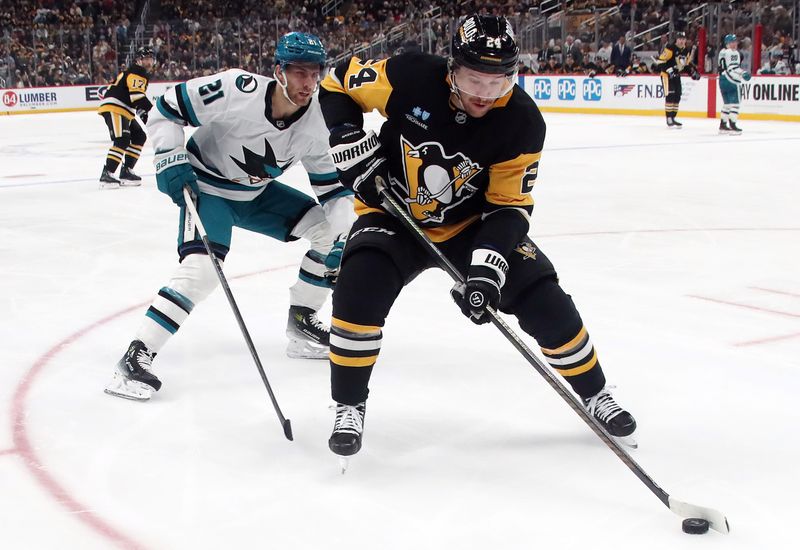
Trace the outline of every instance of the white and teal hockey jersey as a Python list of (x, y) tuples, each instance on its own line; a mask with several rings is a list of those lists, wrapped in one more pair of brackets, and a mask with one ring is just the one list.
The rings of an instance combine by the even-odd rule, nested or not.
[(745, 71), (740, 67), (741, 59), (740, 51), (729, 48), (723, 48), (720, 52), (718, 58), (718, 65), (720, 77), (725, 79), (732, 84), (741, 84), (744, 80), (743, 75)]
[(152, 109), (147, 126), (149, 137), (156, 151), (165, 151), (184, 146), (183, 126), (189, 125), (198, 128), (185, 145), (197, 176), (199, 189), (204, 193), (238, 201), (248, 201), (258, 196), (272, 180), (276, 179), (295, 163), (302, 162), (320, 203), (353, 193), (341, 185), (329, 154), (328, 133), (317, 98), (286, 120), (272, 120), (271, 96), (277, 83), (273, 79), (235, 69), (213, 75), (189, 80), (170, 89), (156, 101), (156, 109)]

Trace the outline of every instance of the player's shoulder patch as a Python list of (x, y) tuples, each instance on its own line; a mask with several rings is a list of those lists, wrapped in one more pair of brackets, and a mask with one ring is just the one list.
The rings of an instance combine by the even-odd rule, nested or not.
[(263, 77), (244, 71), (237, 71), (237, 73), (231, 75), (233, 78), (233, 82), (236, 89), (240, 92), (246, 94), (250, 94), (256, 91), (261, 85), (265, 85), (265, 83), (260, 81)]

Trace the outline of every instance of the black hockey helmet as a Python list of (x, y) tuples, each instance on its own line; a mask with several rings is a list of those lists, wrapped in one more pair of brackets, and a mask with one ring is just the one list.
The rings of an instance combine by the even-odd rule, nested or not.
[(152, 48), (148, 46), (142, 46), (137, 49), (135, 53), (134, 59), (138, 60), (146, 57), (151, 57), (155, 58), (154, 52)]
[(512, 75), (518, 68), (519, 51), (511, 25), (505, 17), (500, 16), (470, 15), (461, 22), (452, 39), (451, 59), (455, 64), (486, 73)]
[(676, 40), (681, 38), (686, 39), (687, 37), (686, 33), (684, 32), (677, 32), (675, 36)]

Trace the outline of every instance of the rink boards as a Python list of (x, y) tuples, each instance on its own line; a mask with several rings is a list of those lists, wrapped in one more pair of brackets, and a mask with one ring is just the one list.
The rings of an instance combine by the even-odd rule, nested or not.
[[(519, 84), (532, 96), (543, 111), (568, 113), (664, 116), (664, 88), (659, 75), (619, 77), (608, 75), (592, 78), (580, 75), (527, 75), (519, 77)], [(2, 101), (0, 115), (84, 111), (96, 110), (107, 88), (104, 84), (0, 90)], [(800, 76), (756, 76), (742, 86), (741, 119), (800, 121)], [(682, 77), (682, 96), (680, 106), (680, 117), (717, 118), (722, 102), (716, 76), (712, 75), (695, 81), (688, 77)], [(163, 94), (174, 82), (155, 82), (148, 87), (148, 94), (153, 98)]]

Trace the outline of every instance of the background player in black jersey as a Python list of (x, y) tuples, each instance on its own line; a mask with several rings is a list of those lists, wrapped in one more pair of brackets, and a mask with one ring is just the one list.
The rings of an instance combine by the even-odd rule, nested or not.
[[(113, 144), (107, 154), (106, 161), (99, 180), (101, 189), (111, 189), (118, 188), (122, 185), (131, 186), (141, 186), (141, 178), (132, 171), (139, 158), (146, 139), (145, 132), (136, 120), (136, 114), (146, 124), (149, 110), (153, 106), (146, 95), (150, 72), (155, 64), (152, 48), (142, 47), (137, 50), (132, 66), (118, 75), (113, 84), (108, 87), (98, 111), (105, 121)], [(112, 176), (123, 162), (119, 180)]]
[[(487, 306), (516, 316), (523, 330), (536, 339), (551, 366), (564, 376), (591, 412), (613, 436), (629, 437), (637, 427), (632, 416), (620, 407), (609, 392), (597, 355), (572, 299), (560, 287), (553, 264), (527, 236), (533, 203), (530, 193), (535, 182), (545, 134), (545, 122), (530, 96), (515, 84), (519, 52), (509, 23), (504, 17), (470, 16), (462, 22), (453, 38), (452, 57), (448, 60), (425, 54), (407, 54), (376, 62), (351, 58), (331, 72), (323, 82), (319, 98), (331, 135), (332, 155), (343, 183), (355, 191), (358, 218), (351, 230), (334, 294), (330, 346), (332, 395), (337, 404), (335, 425), (328, 447), (343, 457), (360, 450), (369, 379), (380, 349), (384, 322), (397, 295), (420, 272), (435, 265), (426, 251), (402, 225), (382, 208), (376, 181), (385, 180), (390, 191), (451, 261), (466, 273), (466, 284), (453, 287), (452, 296), (464, 314), (477, 324), (488, 323)], [(377, 109), (387, 118), (378, 135), (363, 130), (363, 113)]]
[(666, 124), (669, 128), (678, 129), (682, 128), (682, 124), (675, 120), (679, 109), (679, 105), (682, 93), (681, 74), (689, 74), (694, 81), (699, 79), (700, 75), (692, 60), (692, 54), (686, 45), (687, 39), (685, 33), (677, 32), (675, 43), (671, 43), (666, 46), (657, 60), (658, 67), (661, 72), (662, 83), (664, 88)]

